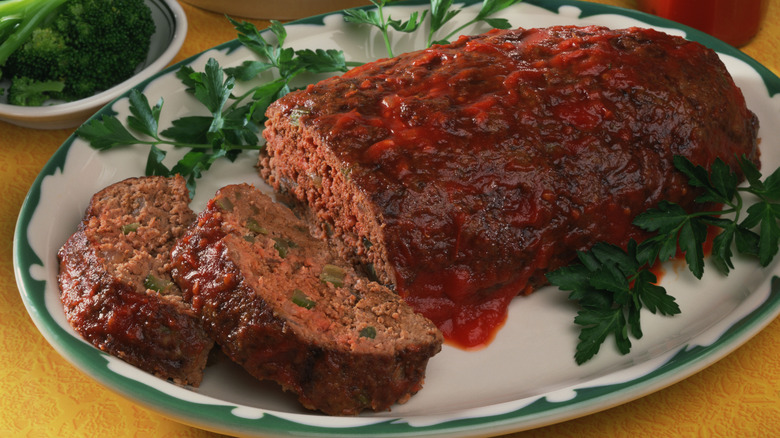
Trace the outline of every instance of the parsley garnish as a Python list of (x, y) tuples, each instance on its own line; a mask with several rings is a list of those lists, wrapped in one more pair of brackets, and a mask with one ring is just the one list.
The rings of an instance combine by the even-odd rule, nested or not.
[(238, 99), (239, 102), (247, 97), (252, 96), (254, 112), (264, 113), (266, 107), (272, 102), (290, 92), (290, 81), (301, 73), (346, 72), (352, 64), (345, 61), (343, 52), (338, 50), (307, 49), (297, 50), (287, 47), (283, 47), (287, 36), (286, 30), (280, 22), (272, 20), (269, 28), (276, 38), (276, 44), (269, 43), (252, 23), (240, 22), (230, 19), (238, 32), (238, 40), (246, 47), (259, 56), (260, 60), (247, 60), (238, 67), (225, 69), (227, 73), (241, 81), (251, 80), (263, 71), (274, 69), (278, 72), (279, 78), (266, 84), (253, 88)]
[(426, 47), (436, 44), (445, 44), (462, 30), (470, 25), (480, 22), (484, 22), (495, 28), (506, 29), (512, 26), (506, 19), (496, 18), (490, 18), (490, 16), (522, 0), (483, 0), (482, 6), (476, 17), (460, 26), (442, 38), (435, 39), (437, 33), (453, 18), (460, 13), (462, 9), (452, 9), (453, 0), (431, 0), (429, 10), (413, 12), (406, 21), (396, 20), (389, 15), (385, 16), (384, 8), (393, 0), (371, 0), (377, 9), (351, 9), (343, 11), (345, 21), (354, 23), (370, 25), (379, 29), (383, 37), (388, 56), (393, 57), (394, 55), (389, 35), (390, 28), (400, 32), (407, 33), (416, 32), (428, 17), (429, 26), (426, 41)]
[[(367, 24), (378, 28), (382, 34), (386, 49), (389, 57), (394, 57), (389, 35), (389, 27), (399, 32), (410, 33), (416, 31), (423, 22), (428, 12), (427, 10), (421, 14), (416, 11), (412, 13), (407, 21), (394, 20), (388, 15), (385, 19), (384, 7), (393, 0), (370, 0), (376, 7), (376, 9), (349, 9), (343, 11), (345, 21), (360, 24)], [(430, 3), (435, 3), (435, 0)]]
[[(145, 171), (146, 175), (169, 176), (180, 173), (186, 180), (190, 192), (194, 196), (197, 180), (219, 158), (234, 160), (242, 150), (261, 150), (259, 131), (265, 120), (265, 111), (270, 104), (291, 91), (291, 81), (302, 73), (345, 72), (351, 67), (362, 63), (346, 62), (343, 52), (338, 50), (309, 49), (297, 50), (284, 46), (287, 35), (286, 30), (280, 22), (272, 20), (269, 28), (276, 41), (270, 43), (253, 24), (229, 19), (238, 32), (238, 40), (251, 51), (258, 55), (258, 59), (244, 61), (240, 66), (223, 68), (213, 58), (208, 60), (204, 72), (196, 72), (189, 66), (182, 67), (176, 74), (192, 95), (206, 108), (210, 116), (186, 116), (172, 121), (172, 126), (159, 133), (159, 120), (164, 101), (160, 99), (152, 106), (144, 94), (134, 89), (129, 92), (130, 113), (125, 125), (114, 115), (106, 115), (92, 120), (77, 129), (76, 134), (90, 143), (93, 148), (104, 150), (131, 145), (149, 145), (149, 151)], [(389, 0), (372, 0), (378, 10), (344, 10), (345, 20), (372, 24), (382, 29), (389, 53), (393, 54), (389, 44), (388, 27), (403, 32), (413, 32), (419, 28), (428, 12), (415, 13), (405, 22), (383, 17), (383, 8)], [(483, 21), (495, 27), (509, 28), (509, 23), (501, 19), (492, 19), (487, 17), (520, 0), (485, 0), (479, 15), (454, 32), (472, 23)], [(430, 46), (432, 35), (460, 11), (450, 9), (453, 2), (432, 0), (431, 5), (431, 26), (428, 41)], [(234, 95), (235, 83), (248, 81), (267, 71), (276, 72), (273, 78), (238, 95)], [(191, 149), (171, 168), (164, 164), (167, 153), (160, 145)]]
[(449, 33), (443, 38), (434, 40), (436, 33), (442, 29), (444, 25), (457, 15), (462, 9), (451, 10), (453, 0), (431, 0), (430, 26), (427, 42), (428, 47), (434, 44), (446, 44), (452, 38), (465, 28), (473, 24), (484, 22), (494, 28), (503, 29), (507, 29), (512, 26), (506, 19), (496, 18), (489, 18), (494, 14), (523, 0), (483, 0), (482, 6), (478, 14), (472, 20), (468, 21)]
[[(231, 94), (235, 81), (232, 77), (225, 78), (222, 69), (214, 59), (209, 59), (203, 73), (195, 73), (188, 66), (176, 73), (190, 88), (191, 93), (210, 111), (211, 116), (187, 116), (174, 121), (171, 128), (159, 132), (159, 119), (163, 105), (163, 98), (152, 107), (144, 94), (134, 88), (129, 94), (130, 112), (126, 128), (115, 116), (105, 115), (99, 119), (94, 119), (78, 128), (76, 134), (88, 141), (93, 148), (105, 150), (120, 146), (146, 144), (150, 146), (146, 167), (146, 175), (170, 176), (178, 173), (186, 178), (190, 191), (194, 191), (195, 181), (218, 158), (224, 157), (234, 160), (242, 149), (257, 149), (257, 128), (246, 116), (244, 111), (223, 107)], [(170, 169), (162, 163), (167, 152), (157, 146), (164, 144), (191, 149)]]
[[(276, 38), (276, 44), (269, 43), (253, 24), (231, 20), (239, 33), (238, 41), (260, 56), (259, 60), (245, 61), (241, 66), (223, 69), (214, 58), (208, 59), (204, 72), (196, 72), (189, 66), (182, 67), (176, 74), (188, 90), (209, 112), (210, 116), (187, 116), (174, 120), (171, 127), (159, 132), (159, 119), (164, 103), (162, 98), (152, 107), (145, 95), (133, 88), (129, 94), (130, 112), (125, 125), (114, 115), (105, 115), (98, 119), (94, 119), (77, 129), (76, 134), (90, 143), (93, 148), (104, 150), (131, 145), (150, 145), (145, 171), (146, 175), (170, 176), (178, 173), (187, 179), (188, 188), (194, 196), (197, 179), (219, 158), (234, 160), (242, 150), (257, 150), (261, 148), (258, 132), (265, 119), (265, 110), (270, 104), (290, 91), (290, 81), (301, 73), (317, 73), (348, 70), (342, 51), (330, 50), (295, 50), (283, 47), (286, 37), (286, 31), (281, 23), (273, 20), (270, 29)], [(237, 97), (233, 93), (236, 81), (248, 81), (266, 70), (276, 70), (278, 78), (252, 88)], [(159, 145), (166, 145), (191, 149), (170, 169), (163, 162), (167, 153)]]
[[(739, 158), (739, 165), (748, 183), (746, 187), (738, 187), (739, 177), (722, 160), (717, 159), (708, 171), (701, 166), (695, 166), (685, 157), (675, 156), (674, 166), (687, 177), (691, 186), (701, 189), (702, 193), (695, 201), (699, 203), (724, 205), (724, 209), (689, 213), (677, 204), (663, 201), (656, 207), (641, 214), (633, 221), (636, 226), (657, 234), (638, 244), (632, 240), (626, 249), (604, 243), (597, 243), (590, 250), (578, 252), (579, 263), (561, 268), (548, 274), (547, 278), (553, 285), (570, 292), (569, 298), (578, 302), (580, 309), (574, 321), (581, 329), (575, 355), (576, 363), (581, 364), (592, 358), (610, 335), (614, 336), (619, 353), (626, 354), (631, 350), (630, 336), (639, 339), (643, 336), (638, 315), (642, 308), (665, 315), (680, 314), (679, 306), (663, 287), (657, 285), (657, 279), (650, 269), (657, 263), (674, 258), (678, 250), (683, 253), (689, 270), (700, 280), (704, 270), (704, 248), (709, 226), (723, 230), (714, 238), (710, 259), (719, 272), (727, 275), (732, 268), (732, 246), (741, 254), (758, 257), (761, 266), (767, 266), (778, 251), (780, 208), (780, 168), (763, 181), (756, 166), (745, 157)], [(740, 219), (745, 201), (742, 194), (752, 195), (756, 200), (745, 210), (747, 217)]]

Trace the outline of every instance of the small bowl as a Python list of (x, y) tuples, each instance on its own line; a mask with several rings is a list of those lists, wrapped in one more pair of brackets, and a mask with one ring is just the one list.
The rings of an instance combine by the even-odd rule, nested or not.
[[(146, 0), (146, 4), (150, 7), (156, 30), (151, 39), (150, 51), (144, 63), (139, 66), (135, 75), (107, 90), (98, 93), (90, 97), (70, 102), (46, 104), (43, 106), (31, 107), (8, 105), (4, 96), (0, 97), (0, 120), (20, 126), (39, 129), (61, 129), (79, 126), (99, 109), (137, 84), (163, 69), (171, 61), (181, 48), (187, 32), (187, 18), (181, 6), (174, 0)], [(4, 81), (2, 86), (7, 88), (7, 81)]]
[(184, 0), (185, 2), (210, 11), (222, 13), (235, 17), (266, 19), (291, 20), (353, 7), (371, 5), (370, 0), (286, 0), (282, 1), (276, 0)]

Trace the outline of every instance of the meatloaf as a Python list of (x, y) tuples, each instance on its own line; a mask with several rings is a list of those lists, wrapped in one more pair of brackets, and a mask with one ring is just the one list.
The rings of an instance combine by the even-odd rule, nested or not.
[(109, 186), (94, 195), (77, 230), (58, 251), (59, 265), (58, 283), (67, 320), (80, 335), (98, 348), (159, 377), (181, 384), (199, 385), (213, 341), (208, 337), (189, 305), (182, 301), (180, 288), (173, 283), (169, 270), (170, 251), (176, 239), (182, 236), (195, 217), (189, 206), (189, 194), (183, 178), (179, 176), (173, 178), (155, 177), (132, 178)]
[(744, 155), (757, 162), (757, 119), (715, 52), (694, 42), (648, 29), (560, 26), (540, 29), (495, 30), (479, 36), (460, 37), (456, 42), (369, 63), (286, 96), (269, 107), (264, 135), (268, 143), (259, 161), (260, 174), (276, 189), (309, 206), (324, 236), (332, 236), (347, 257), (373, 268), (379, 280), (392, 285), (416, 309), (434, 321), (449, 339), (470, 346), (485, 343), (505, 318), (509, 300), (545, 284), (545, 273), (574, 261), (577, 250), (585, 250), (598, 240), (620, 245), (647, 237), (631, 223), (635, 216), (664, 199), (694, 210), (696, 191), (688, 187), (683, 176), (673, 168), (673, 156), (681, 155), (706, 168), (719, 156), (737, 171), (736, 157)]
[(383, 286), (360, 276), (343, 260), (334, 255), (325, 243), (312, 237), (304, 223), (288, 208), (276, 203), (252, 186), (243, 184), (222, 187), (199, 216), (197, 223), (180, 241), (172, 252), (173, 276), (185, 292), (185, 297), (202, 320), (206, 330), (228, 356), (257, 378), (277, 381), (285, 390), (295, 393), (304, 407), (333, 415), (353, 415), (365, 409), (386, 410), (396, 402), (404, 402), (421, 388), (429, 359), (441, 349), (442, 336), (433, 323), (416, 313), (395, 294)]

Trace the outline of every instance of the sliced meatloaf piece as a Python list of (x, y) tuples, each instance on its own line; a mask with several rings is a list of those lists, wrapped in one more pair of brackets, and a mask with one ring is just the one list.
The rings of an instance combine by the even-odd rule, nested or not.
[(257, 378), (276, 381), (286, 390), (296, 394), (304, 407), (334, 415), (353, 415), (365, 409), (387, 410), (395, 403), (402, 403), (421, 388), (428, 360), (441, 349), (442, 336), (433, 323), (417, 314), (395, 294), (377, 283), (366, 280), (341, 259), (333, 255), (324, 242), (313, 238), (304, 223), (288, 208), (274, 202), (254, 187), (244, 184), (221, 188), (199, 217), (197, 223), (172, 251), (173, 276), (202, 320), (207, 331), (227, 355)]
[(190, 200), (184, 179), (178, 176), (173, 178), (155, 177), (133, 178), (113, 184), (94, 195), (76, 232), (67, 240), (58, 253), (60, 263), (58, 279), (63, 304), (67, 320), (80, 335), (100, 349), (157, 376), (180, 384), (199, 385), (209, 352), (213, 345), (189, 305), (182, 301), (181, 291), (171, 278), (168, 265), (171, 249), (176, 239), (182, 236), (195, 217), (188, 205)]
[(585, 250), (599, 240), (622, 246), (647, 236), (631, 223), (635, 216), (664, 199), (693, 210), (703, 207), (692, 202), (697, 193), (673, 167), (673, 156), (680, 155), (708, 168), (718, 156), (738, 171), (736, 157), (744, 155), (757, 162), (757, 118), (746, 106), (744, 98), (715, 52), (697, 43), (648, 29), (561, 26), (541, 29), (496, 30), (449, 44), (373, 62), (287, 95), (270, 106), (264, 135), (268, 143), (259, 161), (260, 173), (275, 189), (308, 205), (321, 226), (322, 234), (344, 243), (343, 254), (373, 267), (380, 281), (391, 284), (413, 307), (434, 321), (450, 339), (470, 346), (485, 343), (504, 320), (509, 301), (519, 293), (527, 293), (545, 283), (545, 273), (574, 261), (578, 250)]

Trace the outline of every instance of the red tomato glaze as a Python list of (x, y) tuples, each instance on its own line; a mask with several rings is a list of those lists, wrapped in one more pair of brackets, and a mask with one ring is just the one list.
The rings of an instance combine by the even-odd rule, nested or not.
[(364, 65), (338, 78), (329, 79), (280, 101), (287, 109), (306, 108), (299, 123), (322, 135), (322, 141), (350, 170), (351, 182), (368, 196), (383, 225), (387, 257), (393, 268), (397, 289), (413, 307), (434, 321), (451, 341), (470, 348), (488, 342), (506, 318), (508, 304), (517, 294), (526, 294), (546, 283), (545, 274), (574, 260), (577, 252), (600, 240), (620, 245), (646, 236), (631, 224), (635, 215), (665, 199), (693, 208), (693, 193), (672, 166), (672, 155), (680, 154), (706, 167), (719, 155), (734, 165), (734, 154), (756, 156), (756, 121), (716, 54), (700, 45), (643, 28), (615, 31), (604, 28), (555, 27), (546, 29), (495, 31), (476, 37), (462, 37), (455, 43)]

